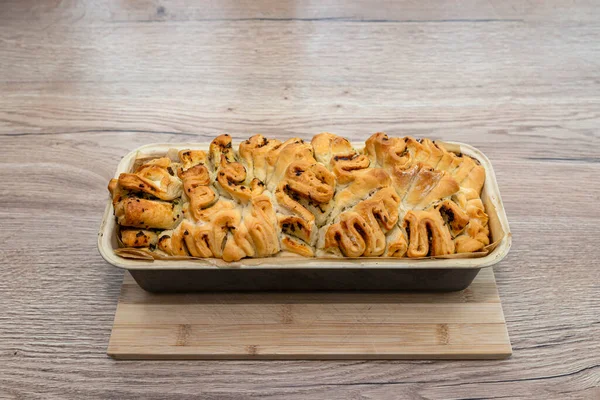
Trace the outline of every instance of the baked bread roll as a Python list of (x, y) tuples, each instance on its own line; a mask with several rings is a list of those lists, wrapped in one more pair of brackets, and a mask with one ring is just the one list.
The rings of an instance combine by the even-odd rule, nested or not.
[(246, 172), (250, 180), (256, 178), (262, 182), (266, 182), (267, 166), (268, 168), (267, 158), (271, 151), (276, 151), (280, 148), (282, 143), (278, 140), (272, 139), (269, 140), (261, 135), (256, 135), (245, 141), (240, 143), (239, 148), (239, 156), (246, 168)]
[(338, 184), (344, 184), (348, 183), (354, 179), (353, 171), (369, 168), (370, 160), (366, 155), (358, 153), (347, 139), (335, 135), (330, 133), (321, 133), (313, 137), (311, 144), (314, 150), (314, 154), (317, 161), (329, 167), (335, 175)]
[(155, 232), (147, 230), (140, 230), (124, 229), (120, 231), (120, 237), (121, 241), (125, 247), (144, 248), (148, 248), (156, 246), (158, 240), (158, 236)]
[(133, 173), (122, 173), (118, 179), (119, 186), (123, 189), (135, 192), (141, 192), (155, 197), (162, 200), (173, 200), (181, 196), (182, 192), (182, 188), (181, 181), (176, 178), (171, 161), (167, 157), (152, 160), (142, 165)]
[(218, 199), (218, 195), (210, 186), (211, 181), (208, 169), (203, 165), (194, 165), (188, 169), (179, 171), (178, 176), (183, 181), (184, 194), (188, 201), (188, 205), (185, 211), (192, 218), (197, 221), (201, 218), (202, 211), (214, 203)]
[(142, 160), (135, 170), (110, 181), (109, 186), (116, 219), (121, 228), (119, 232), (120, 245), (146, 252), (154, 257), (219, 258), (228, 262), (250, 257), (258, 258), (276, 256), (285, 252), (307, 257), (440, 257), (462, 253), (485, 252), (485, 247), (490, 244), (488, 218), (480, 196), (485, 180), (485, 170), (474, 158), (449, 151), (429, 139), (395, 138), (379, 132), (366, 139), (364, 148), (355, 148), (347, 139), (325, 132), (314, 136), (309, 143), (297, 137), (283, 141), (255, 135), (240, 143), (236, 152), (230, 135), (220, 135), (211, 142), (208, 151), (189, 149), (169, 153), (169, 157)]

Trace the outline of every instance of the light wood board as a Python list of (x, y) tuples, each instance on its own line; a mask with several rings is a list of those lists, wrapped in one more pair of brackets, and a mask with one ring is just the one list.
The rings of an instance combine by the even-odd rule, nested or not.
[(351, 359), (470, 359), (481, 358), (492, 359), (508, 357), (512, 352), (504, 317), (492, 269), (488, 268), (482, 270), (470, 287), (463, 291), (450, 293), (375, 293), (371, 292), (247, 293), (151, 294), (140, 288), (129, 274), (125, 275), (108, 350), (108, 355), (123, 359)]

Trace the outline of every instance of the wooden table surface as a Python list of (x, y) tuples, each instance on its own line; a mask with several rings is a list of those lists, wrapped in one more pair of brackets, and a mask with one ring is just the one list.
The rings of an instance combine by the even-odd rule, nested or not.
[[(10, 398), (235, 398), (246, 397), (297, 398), (600, 398), (600, 4), (596, 1), (342, 1), (118, 1), (7, 1), (0, 3), (0, 269), (0, 398)], [(239, 139), (258, 132), (275, 137), (309, 136), (327, 130), (359, 141), (376, 131), (467, 142), (483, 150), (494, 164), (513, 234), (513, 247), (508, 257), (494, 268), (514, 350), (513, 358), (501, 361), (254, 361), (117, 362), (105, 355), (123, 272), (105, 263), (96, 250), (96, 235), (107, 199), (106, 185), (121, 157), (132, 148), (151, 142), (205, 141), (224, 131)]]

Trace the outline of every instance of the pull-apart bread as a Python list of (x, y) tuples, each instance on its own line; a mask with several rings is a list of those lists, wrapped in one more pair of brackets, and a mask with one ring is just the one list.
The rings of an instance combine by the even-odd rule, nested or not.
[(157, 258), (176, 257), (220, 258), (226, 261), (236, 261), (246, 257), (269, 257), (284, 252), (310, 257), (435, 257), (482, 251), (489, 243), (488, 217), (480, 196), (485, 178), (485, 169), (471, 157), (450, 152), (429, 139), (393, 138), (378, 132), (367, 140), (363, 150), (355, 149), (348, 140), (330, 133), (320, 133), (309, 142), (296, 138), (281, 141), (256, 135), (241, 143), (235, 152), (230, 135), (221, 135), (213, 140), (208, 151), (190, 149), (179, 151), (177, 157), (162, 157), (139, 163), (132, 173), (123, 173), (108, 183), (118, 227), (120, 247), (139, 249)]

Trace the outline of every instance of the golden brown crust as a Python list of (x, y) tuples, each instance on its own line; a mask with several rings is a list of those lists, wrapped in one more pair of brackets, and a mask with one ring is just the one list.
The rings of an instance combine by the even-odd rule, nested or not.
[(220, 197), (214, 204), (207, 208), (197, 213), (197, 221), (208, 222), (212, 221), (215, 217), (217, 215), (221, 212), (235, 209), (238, 205), (233, 201)]
[(115, 207), (115, 214), (118, 224), (122, 226), (142, 228), (167, 229), (171, 229), (179, 223), (183, 215), (180, 205), (161, 201), (144, 199), (142, 198), (128, 197), (117, 203)]
[(207, 165), (208, 159), (206, 152), (202, 150), (194, 150), (186, 149), (178, 152), (178, 156), (182, 164), (183, 171), (193, 167), (197, 165)]
[(114, 178), (109, 181), (108, 188), (112, 200), (113, 206), (114, 207), (121, 201), (126, 194), (126, 190), (125, 192), (119, 185), (118, 181), (119, 180)]
[(384, 253), (386, 257), (391, 257), (400, 258), (405, 256), (408, 248), (408, 245), (406, 233), (397, 225), (387, 234), (387, 245), (385, 253)]
[[(208, 186), (211, 182), (209, 173), (207, 169), (204, 165), (196, 165), (184, 171), (182, 170), (177, 174), (182, 180), (184, 184), (184, 188), (186, 188), (186, 180), (187, 182), (187, 188), (192, 188), (196, 186)], [(188, 192), (186, 189), (186, 193)]]
[(281, 246), (282, 250), (288, 251), (305, 257), (314, 257), (314, 251), (311, 246), (299, 240), (293, 239), (287, 235), (283, 234), (281, 240)]
[(147, 230), (140, 230), (124, 229), (120, 231), (121, 239), (122, 243), (127, 247), (146, 247), (155, 246), (158, 240), (158, 236), (155, 232)]
[(316, 160), (324, 165), (329, 167), (336, 177), (338, 184), (345, 184), (351, 182), (354, 178), (354, 171), (368, 168), (370, 164), (369, 158), (365, 154), (360, 154), (355, 150), (347, 139), (330, 133), (325, 132), (314, 136), (311, 142)]
[(410, 156), (408, 153), (405, 140), (400, 138), (390, 138), (387, 134), (380, 132), (371, 136), (366, 142), (365, 153), (373, 163), (385, 168), (390, 167), (404, 167), (410, 160)]
[(395, 166), (387, 170), (391, 173), (390, 174), (392, 179), (393, 186), (398, 194), (403, 200), (411, 187), (413, 181), (418, 174), (421, 170), (420, 164), (417, 164), (409, 167), (401, 167)]
[[(429, 154), (427, 157), (423, 156), (422, 162), (426, 165), (430, 167), (435, 168), (445, 153), (446, 151), (440, 147), (434, 142), (428, 139), (421, 139), (423, 140), (411, 143), (413, 146), (417, 146), (421, 148), (421, 152)], [(408, 145), (410, 152), (411, 145)]]
[(358, 203), (353, 209), (358, 213), (374, 227), (380, 225), (383, 230), (388, 231), (394, 227), (398, 220), (398, 208), (400, 201), (399, 196), (390, 188), (383, 188), (367, 199)]
[(313, 214), (303, 206), (294, 198), (291, 197), (284, 189), (285, 185), (281, 185), (277, 189), (275, 193), (275, 197), (279, 206), (281, 206), (288, 211), (299, 216), (307, 221), (314, 221), (315, 218)]
[(469, 221), (469, 217), (463, 209), (461, 209), (459, 205), (452, 201), (447, 199), (435, 207), (439, 209), (440, 214), (448, 227), (449, 227), (451, 233), (454, 237), (461, 233), (467, 225)]
[(236, 261), (245, 257), (264, 257), (274, 255), (280, 251), (278, 234), (275, 214), (268, 196), (259, 196), (254, 198), (246, 211), (243, 220), (238, 210), (230, 208), (222, 208), (212, 216), (209, 222), (201, 225), (196, 225), (185, 219), (177, 228), (159, 239), (159, 249), (170, 255), (190, 255), (194, 257), (215, 257), (222, 258), (227, 261)]
[(456, 253), (462, 253), (479, 251), (490, 243), (489, 236), (488, 218), (484, 206), (475, 189), (463, 188), (460, 192), (453, 196), (454, 203), (465, 213), (468, 219), (468, 223), (462, 233), (455, 238), (456, 248)]
[(346, 257), (373, 256), (381, 256), (386, 249), (386, 240), (385, 233), (393, 228), (398, 221), (398, 207), (401, 200), (392, 188), (384, 188), (379, 191), (369, 198), (358, 203), (352, 210), (341, 215), (339, 222), (330, 225), (326, 230), (324, 249), (338, 248)]
[(335, 247), (339, 248), (345, 257), (359, 257), (363, 255), (367, 249), (367, 245), (364, 239), (374, 235), (363, 219), (357, 213), (349, 212), (343, 215), (338, 223), (331, 225), (327, 230), (325, 237), (325, 244), (324, 248), (327, 250)]
[(448, 172), (457, 182), (460, 186), (474, 189), (479, 195), (485, 179), (485, 170), (477, 161), (470, 157), (465, 155), (452, 153), (439, 146), (429, 139), (417, 140), (411, 137), (399, 138), (390, 138), (384, 133), (376, 133), (366, 140), (365, 153), (372, 162), (382, 167), (398, 170), (398, 175), (418, 164), (437, 170)]
[(385, 170), (378, 168), (370, 168), (363, 170), (357, 171), (353, 182), (343, 189), (338, 191), (335, 196), (335, 206), (331, 213), (332, 217), (340, 214), (344, 209), (348, 209), (378, 190), (382, 188), (390, 186), (392, 181), (389, 175)]
[(325, 132), (315, 136), (310, 143), (294, 137), (283, 142), (257, 135), (241, 143), (236, 154), (230, 135), (221, 135), (211, 142), (208, 152), (200, 150), (183, 150), (178, 152), (179, 162), (163, 157), (154, 159), (140, 158), (133, 172), (122, 174), (108, 184), (120, 233), (120, 243), (124, 246), (176, 257), (220, 258), (226, 261), (236, 261), (246, 257), (269, 257), (285, 251), (308, 257), (320, 256), (371, 257), (424, 257), (483, 251), (490, 242), (488, 220), (480, 194), (485, 181), (485, 169), (469, 156), (449, 152), (442, 145), (426, 139), (388, 137), (385, 133), (376, 133), (367, 139), (364, 150), (358, 152), (346, 138)]
[(251, 246), (248, 242), (247, 231), (241, 223), (241, 214), (239, 210), (233, 209), (222, 211), (216, 214), (209, 225), (203, 225), (199, 227), (204, 233), (203, 241), (208, 242), (208, 246), (215, 257), (222, 258), (226, 261), (236, 261), (247, 256), (252, 255)]
[(314, 221), (310, 220), (306, 220), (302, 218), (297, 216), (292, 216), (287, 215), (279, 217), (278, 221), (281, 232), (288, 235), (297, 237), (307, 243), (311, 241), (311, 237), (313, 233), (314, 229)]
[(419, 169), (413, 178), (409, 189), (403, 199), (406, 209), (424, 209), (430, 206), (432, 203), (456, 193), (459, 189), (458, 183), (448, 174), (442, 171), (438, 171), (424, 166), (422, 164), (418, 164)]
[(302, 199), (317, 205), (327, 203), (331, 200), (335, 192), (335, 177), (321, 164), (314, 162), (299, 161), (290, 164), (285, 174), (284, 178), (279, 184), (275, 191), (275, 197), (278, 204), (288, 211), (298, 216), (308, 222), (316, 220), (314, 214), (309, 211), (305, 205), (301, 204)]
[(409, 210), (404, 217), (405, 228), (410, 240), (407, 252), (408, 257), (440, 256), (454, 253), (455, 247), (454, 243), (448, 229), (444, 226), (444, 222), (439, 213), (434, 210), (426, 211), (419, 211)]
[(118, 180), (113, 178), (113, 179), (110, 180), (108, 185), (108, 189), (111, 194), (111, 196), (114, 196), (116, 191), (118, 190)]
[(235, 162), (235, 155), (232, 146), (232, 140), (229, 134), (222, 134), (214, 139), (210, 144), (209, 148), (209, 152), (208, 159), (213, 167), (213, 169), (217, 169), (217, 167), (221, 161), (223, 155), (228, 162)]
[(266, 155), (267, 165), (267, 189), (274, 190), (283, 178), (290, 164), (296, 161), (304, 161), (310, 163), (315, 163), (316, 161), (313, 156), (313, 150), (311, 145), (298, 138), (293, 138), (286, 141), (276, 148), (274, 148)]
[(354, 153), (353, 154), (343, 155), (337, 155), (332, 158), (330, 162), (332, 170), (336, 176), (338, 184), (345, 184), (350, 182), (355, 179), (355, 171), (362, 170), (368, 168), (370, 164), (370, 162), (367, 156)]
[(253, 198), (250, 205), (244, 215), (244, 224), (249, 233), (251, 241), (253, 245), (253, 257), (264, 257), (274, 255), (280, 251), (279, 240), (279, 233), (276, 214), (272, 203), (269, 197), (265, 195), (261, 195)]
[(460, 182), (460, 186), (465, 188), (472, 189), (478, 194), (480, 194), (482, 190), (485, 180), (485, 170), (483, 166), (479, 165), (475, 165), (469, 172), (467, 176)]
[(250, 179), (256, 178), (264, 183), (267, 177), (267, 169), (268, 165), (267, 158), (271, 151), (276, 152), (282, 144), (279, 140), (265, 138), (261, 135), (254, 135), (249, 139), (239, 144), (239, 151), (240, 159), (246, 163), (247, 169), (247, 173)]
[(286, 172), (284, 181), (287, 186), (286, 190), (292, 191), (301, 197), (320, 203), (326, 203), (332, 199), (335, 189), (335, 178), (322, 164), (300, 161), (290, 164)]
[(180, 179), (176, 176), (169, 159), (164, 157), (146, 163), (141, 166), (133, 173), (123, 173), (119, 175), (118, 184), (122, 189), (137, 192), (142, 192), (163, 200), (173, 200), (181, 196), (182, 192), (182, 185)]
[(324, 165), (328, 165), (332, 157), (337, 154), (342, 153), (346, 154), (354, 151), (350, 142), (346, 139), (327, 132), (323, 132), (314, 136), (311, 141), (314, 153), (314, 156), (316, 160)]
[(192, 257), (206, 258), (214, 256), (209, 244), (210, 242), (209, 238), (210, 234), (204, 227), (200, 227), (186, 220), (183, 220), (178, 229), (178, 237), (182, 237), (187, 250)]
[(185, 246), (184, 237), (184, 230), (180, 229), (174, 230), (168, 230), (163, 232), (159, 235), (158, 242), (158, 248), (169, 255), (174, 256), (187, 256), (189, 255)]
[[(281, 243), (287, 250), (301, 254), (308, 254), (306, 247), (310, 245), (313, 234), (316, 230), (315, 214), (308, 209), (318, 209), (331, 201), (335, 192), (335, 177), (321, 164), (302, 160), (290, 163), (283, 178), (275, 191), (275, 197), (278, 205), (293, 215), (280, 217), (280, 229), (287, 234), (308, 242), (308, 244), (290, 239)], [(310, 253), (314, 254), (312, 248)]]
[(264, 190), (264, 183), (255, 177), (249, 184), (244, 184), (247, 182), (246, 169), (241, 163), (235, 162), (229, 162), (224, 155), (221, 155), (221, 162), (217, 170), (217, 180), (222, 190), (226, 193), (233, 199), (245, 204), (253, 197), (260, 195)]
[(210, 176), (207, 168), (203, 165), (196, 165), (184, 171), (180, 169), (179, 176), (183, 182), (184, 192), (189, 200), (189, 204), (187, 212), (189, 212), (192, 218), (197, 221), (201, 218), (202, 211), (214, 203), (218, 198), (217, 193), (209, 186), (210, 182)]

